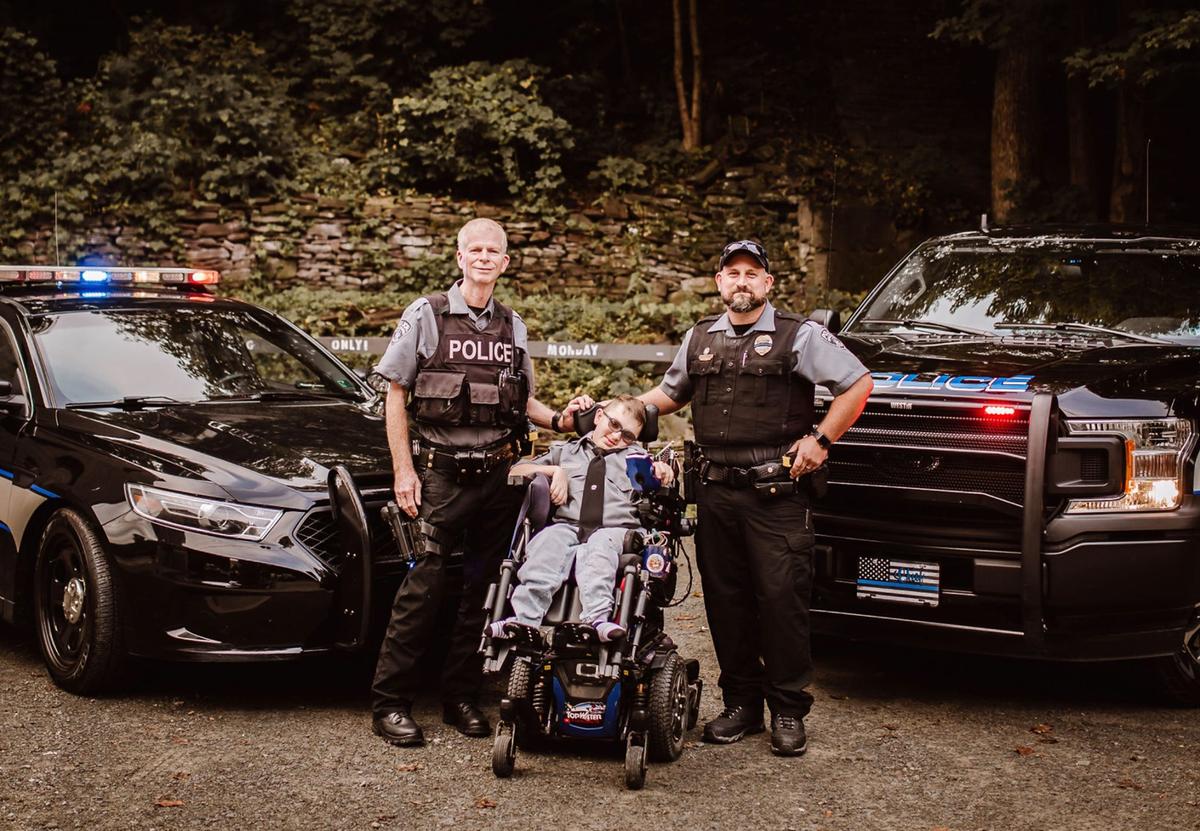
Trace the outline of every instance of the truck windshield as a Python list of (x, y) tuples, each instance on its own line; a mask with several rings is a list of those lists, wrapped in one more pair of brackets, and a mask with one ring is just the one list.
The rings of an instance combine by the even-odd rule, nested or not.
[(97, 405), (108, 402), (161, 404), (243, 398), (332, 396), (363, 399), (360, 385), (331, 358), (273, 314), (251, 310), (194, 305), (135, 308), (93, 308), (41, 314), (30, 318), (35, 344), (48, 375), (54, 404), (59, 407)]
[[(1000, 337), (1050, 331), (1062, 336), (1118, 338), (1128, 332), (1131, 341), (1200, 344), (1200, 248), (1137, 249), (1055, 244), (1011, 248), (962, 246), (943, 244), (924, 246), (911, 255), (847, 326), (846, 331), (857, 335), (935, 333), (942, 327)], [(942, 329), (946, 337), (963, 337)], [(1023, 333), (1021, 324), (1032, 324)]]

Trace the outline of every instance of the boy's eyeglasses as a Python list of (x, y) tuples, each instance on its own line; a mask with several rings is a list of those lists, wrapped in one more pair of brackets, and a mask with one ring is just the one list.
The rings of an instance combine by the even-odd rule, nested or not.
[(603, 432), (611, 433), (615, 432), (619, 433), (621, 438), (630, 443), (636, 442), (638, 437), (637, 434), (623, 428), (620, 422), (611, 417), (605, 409), (600, 408), (598, 414), (603, 415), (607, 423), (606, 427), (597, 426)]

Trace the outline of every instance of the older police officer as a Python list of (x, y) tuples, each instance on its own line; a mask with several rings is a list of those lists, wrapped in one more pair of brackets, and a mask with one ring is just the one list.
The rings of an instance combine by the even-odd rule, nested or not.
[[(690, 330), (660, 386), (640, 396), (666, 414), (691, 402), (699, 459), (697, 555), (708, 619), (720, 668), (725, 710), (704, 727), (704, 740), (727, 744), (764, 729), (762, 711), (764, 697), (772, 713), (772, 751), (780, 755), (801, 755), (807, 747), (803, 722), (814, 700), (806, 688), (812, 677), (809, 618), (813, 541), (806, 476), (823, 464), (829, 447), (858, 419), (873, 385), (867, 370), (828, 330), (814, 322), (776, 309), (766, 300), (774, 281), (763, 246), (745, 239), (724, 247), (715, 279), (727, 312), (701, 320)], [(835, 396), (826, 416), (814, 430), (814, 384), (826, 385)]]
[(530, 396), (533, 377), (525, 324), (515, 312), (492, 298), (494, 286), (509, 264), (506, 235), (500, 224), (488, 219), (472, 219), (459, 230), (456, 259), (463, 277), (447, 291), (418, 299), (406, 309), (377, 370), (391, 381), (386, 404), (386, 428), (393, 459), (396, 503), (411, 517), (419, 517), (423, 549), (396, 595), (373, 681), (373, 725), (375, 732), (393, 745), (421, 745), (425, 738), (410, 709), (417, 692), (416, 664), (431, 641), (439, 607), (447, 589), (447, 555), (465, 533), (463, 593), (442, 676), (443, 720), (468, 736), (488, 736), (489, 722), (475, 705), (483, 669), (477, 649), (484, 620), (483, 599), (487, 584), (496, 573), (513, 530), (520, 494), (506, 485), (508, 469), (518, 456), (517, 445), (530, 420), (542, 427), (558, 428), (560, 415)]

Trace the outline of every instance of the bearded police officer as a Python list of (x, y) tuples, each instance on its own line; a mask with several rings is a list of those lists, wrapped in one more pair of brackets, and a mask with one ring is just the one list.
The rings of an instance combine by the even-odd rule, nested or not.
[[(725, 710), (703, 728), (706, 742), (731, 743), (763, 729), (763, 699), (772, 711), (772, 751), (780, 755), (801, 755), (807, 747), (803, 721), (814, 699), (806, 689), (812, 677), (809, 618), (813, 538), (809, 508), (809, 475), (824, 463), (828, 449), (859, 416), (873, 385), (867, 370), (824, 326), (776, 309), (766, 299), (774, 282), (764, 248), (744, 239), (724, 247), (715, 280), (727, 312), (701, 320), (689, 332), (660, 386), (641, 397), (667, 414), (691, 402), (699, 457), (696, 461), (698, 517), (696, 545), (707, 616), (720, 668)], [(835, 396), (826, 417), (814, 428), (814, 384), (827, 386)]]
[(388, 742), (403, 746), (423, 744), (424, 737), (410, 710), (418, 688), (416, 665), (429, 644), (447, 586), (447, 557), (461, 538), (464, 544), (463, 592), (441, 680), (443, 720), (468, 736), (489, 736), (489, 722), (475, 705), (482, 674), (482, 660), (477, 650), (484, 619), (483, 597), (510, 540), (520, 499), (520, 492), (506, 486), (507, 475), (529, 420), (542, 427), (559, 427), (559, 415), (530, 396), (533, 375), (525, 325), (517, 314), (493, 298), (494, 285), (509, 263), (505, 230), (491, 219), (473, 219), (459, 230), (456, 258), (463, 277), (447, 291), (418, 299), (406, 309), (377, 370), (391, 381), (386, 404), (386, 422), (395, 475), (394, 491), (398, 506), (411, 517), (420, 517), (421, 552), (397, 593), (377, 665), (373, 688), (373, 728)]

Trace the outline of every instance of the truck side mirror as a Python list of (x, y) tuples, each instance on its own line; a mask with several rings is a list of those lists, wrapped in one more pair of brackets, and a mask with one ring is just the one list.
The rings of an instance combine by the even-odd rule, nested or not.
[(809, 319), (822, 325), (835, 335), (840, 331), (841, 327), (840, 313), (836, 310), (828, 309), (817, 309), (810, 312)]

